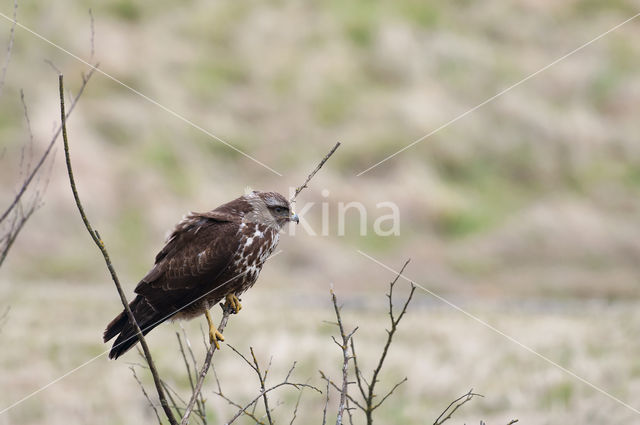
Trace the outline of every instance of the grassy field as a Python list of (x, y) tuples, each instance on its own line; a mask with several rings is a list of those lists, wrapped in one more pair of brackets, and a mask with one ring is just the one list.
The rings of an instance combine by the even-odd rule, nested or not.
[[(618, 399), (640, 410), (640, 312), (640, 161), (638, 108), (640, 104), (640, 20), (634, 20), (587, 44), (640, 11), (634, 0), (423, 2), (415, 0), (381, 1), (155, 2), (68, 0), (58, 2), (19, 1), (17, 21), (88, 62), (99, 61), (103, 71), (173, 112), (169, 112), (115, 81), (96, 73), (68, 123), (76, 178), (87, 212), (106, 242), (128, 294), (147, 271), (166, 233), (185, 212), (208, 210), (242, 194), (246, 186), (285, 193), (300, 182), (338, 139), (342, 145), (297, 203), (316, 236), (298, 227), (295, 236), (283, 235), (280, 255), (268, 263), (257, 286), (244, 297), (245, 307), (227, 329), (229, 343), (246, 352), (251, 344), (266, 362), (272, 354), (274, 380), (298, 360), (297, 379), (320, 385), (317, 369), (339, 373), (340, 354), (331, 340), (329, 288), (333, 285), (344, 304), (345, 317), (352, 326), (361, 325), (356, 337), (364, 363), (371, 368), (385, 334), (385, 289), (392, 274), (362, 254), (395, 269), (411, 257), (407, 273), (412, 279)], [(386, 388), (406, 375), (410, 379), (379, 412), (378, 423), (431, 423), (448, 402), (472, 388), (486, 396), (468, 403), (451, 423), (501, 425), (516, 417), (523, 423), (636, 423), (637, 413), (425, 292), (419, 291), (395, 343), (382, 382)], [(0, 332), (0, 410), (103, 352), (102, 330), (119, 309), (116, 293), (75, 211), (58, 145), (47, 168), (44, 203), (26, 226), (0, 270), (0, 313), (10, 308)], [(9, 205), (20, 185), (20, 157), (37, 158), (50, 138), (58, 118), (57, 74), (45, 60), (64, 72), (68, 90), (76, 94), (86, 65), (18, 27), (0, 102), (0, 206)], [(102, 356), (0, 416), (0, 424), (115, 423), (154, 423), (154, 418), (127, 367), (140, 359), (133, 353), (114, 363)], [(149, 338), (162, 372), (183, 392), (188, 388), (178, 355), (174, 325), (159, 327)], [(224, 387), (240, 401), (257, 394), (257, 383), (228, 348), (215, 360)], [(400, 211), (400, 235), (379, 236), (373, 230), (383, 202), (392, 202)], [(298, 424), (318, 423), (324, 400), (308, 391), (303, 395)], [(234, 410), (212, 394), (212, 380), (207, 385), (211, 423), (222, 422)], [(279, 423), (289, 423), (296, 395), (286, 391), (277, 394)], [(368, 213), (365, 222), (353, 210), (346, 214), (344, 235), (339, 234), (339, 205), (359, 201)], [(32, 155), (19, 91), (23, 90), (34, 138)], [(5, 53), (11, 24), (0, 17), (0, 55)], [(185, 324), (194, 345), (201, 351), (199, 321)], [(204, 129), (278, 172), (280, 176), (200, 130)], [(365, 173), (368, 168), (433, 131), (429, 137)], [(13, 1), (0, 2), (0, 12), (11, 17)], [(538, 71), (584, 44), (583, 48), (536, 75)], [(94, 18), (93, 59), (89, 7)], [(483, 102), (526, 78), (488, 104)]]
[[(378, 423), (431, 423), (451, 400), (472, 388), (486, 397), (470, 401), (455, 417), (453, 423), (472, 423), (504, 424), (516, 417), (523, 423), (550, 424), (573, 422), (586, 424), (634, 423), (636, 414), (498, 334), (419, 292), (393, 344), (379, 385), (381, 394), (406, 375), (409, 379), (377, 413)], [(134, 350), (116, 362), (107, 360), (99, 337), (106, 323), (117, 310), (116, 296), (108, 285), (100, 289), (60, 283), (31, 282), (24, 290), (3, 291), (3, 298), (16, 306), (2, 332), (3, 350), (0, 384), (5, 390), (0, 397), (3, 407), (98, 355), (93, 361), (2, 416), (0, 424), (69, 423), (152, 423), (156, 422), (128, 367), (143, 362)], [(501, 304), (479, 307), (470, 300), (457, 300), (460, 306), (543, 355), (550, 358), (613, 395), (634, 404), (640, 388), (640, 364), (637, 359), (640, 317), (633, 303), (559, 303), (552, 306), (541, 304)], [(244, 298), (245, 309), (231, 320), (226, 332), (227, 342), (246, 354), (251, 345), (265, 365), (273, 355), (270, 379), (274, 384), (281, 381), (294, 360), (298, 363), (293, 379), (325, 388), (317, 372), (319, 368), (338, 380), (342, 354), (329, 338), (337, 329), (326, 322), (333, 320), (327, 293), (274, 297), (269, 278), (274, 274), (267, 271), (263, 282)], [(388, 326), (382, 294), (385, 284), (381, 280), (378, 298), (352, 294), (341, 297), (346, 326), (361, 326), (355, 336), (361, 366), (368, 371), (375, 366)], [(224, 393), (242, 405), (259, 393), (259, 384), (252, 371), (225, 345), (214, 362)], [(149, 341), (163, 376), (186, 397), (190, 391), (174, 334), (180, 327), (175, 324), (162, 327), (150, 334)], [(317, 423), (322, 414), (323, 396), (305, 390), (299, 410), (298, 424)], [(211, 393), (216, 387), (214, 379), (207, 380), (205, 390), (211, 423), (222, 423), (237, 411)], [(276, 415), (280, 423), (290, 421), (297, 392), (284, 389), (271, 395)], [(185, 324), (196, 354), (202, 355), (201, 327), (205, 319)], [(148, 389), (152, 389), (151, 378), (139, 370)], [(330, 411), (335, 412), (337, 396), (332, 394)]]

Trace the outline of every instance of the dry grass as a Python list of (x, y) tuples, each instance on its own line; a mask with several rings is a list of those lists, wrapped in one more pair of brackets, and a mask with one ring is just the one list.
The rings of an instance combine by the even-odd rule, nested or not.
[[(525, 423), (623, 423), (635, 420), (635, 414), (488, 330), (418, 292), (416, 303), (410, 310), (390, 352), (388, 363), (382, 374), (381, 392), (405, 375), (410, 379), (378, 413), (379, 423), (424, 423), (426, 418), (435, 418), (448, 402), (471, 387), (487, 396), (470, 403), (455, 417), (459, 422), (475, 423), (484, 418), (489, 424), (504, 423), (515, 416)], [(55, 282), (32, 282), (22, 290), (3, 291), (3, 298), (15, 306), (2, 334), (4, 348), (0, 360), (3, 371), (0, 386), (11, 389), (0, 396), (3, 406), (34, 390), (108, 349), (98, 336), (118, 305), (109, 285), (86, 287)], [(630, 303), (558, 305), (555, 311), (534, 306), (501, 304), (479, 307), (465, 301), (461, 304), (492, 324), (616, 396), (633, 403), (640, 388), (640, 364), (630, 354), (640, 349), (636, 336), (640, 330), (640, 316)], [(293, 360), (300, 362), (294, 377), (320, 385), (316, 370), (333, 371), (338, 377), (341, 359), (329, 337), (336, 329), (323, 321), (332, 319), (327, 293), (312, 301), (273, 297), (267, 280), (245, 297), (243, 313), (232, 318), (226, 333), (228, 342), (245, 351), (252, 345), (263, 363), (273, 356), (272, 379), (285, 374)], [(141, 362), (134, 350), (117, 362), (107, 361), (104, 355), (3, 416), (0, 423), (14, 424), (101, 423), (154, 423), (154, 419), (128, 368), (128, 362)], [(382, 298), (371, 300), (371, 308), (364, 310), (357, 306), (368, 302), (360, 296), (346, 297), (343, 312), (345, 323), (361, 325), (356, 338), (363, 368), (372, 368), (381, 346), (386, 318)], [(227, 348), (214, 360), (225, 394), (239, 401), (251, 399), (258, 390), (258, 382), (243, 362)], [(150, 334), (149, 341), (162, 374), (186, 395), (189, 389), (173, 334), (176, 324), (164, 326)], [(304, 396), (298, 417), (301, 424), (316, 423), (323, 406), (323, 397), (308, 392)], [(213, 424), (231, 417), (235, 410), (211, 394), (214, 382), (210, 378), (204, 388)], [(276, 416), (289, 419), (295, 400), (295, 391), (282, 390), (272, 400), (286, 404), (276, 409)], [(198, 320), (185, 324), (197, 353), (202, 357), (203, 347)], [(151, 386), (150, 377), (145, 374), (145, 382)]]

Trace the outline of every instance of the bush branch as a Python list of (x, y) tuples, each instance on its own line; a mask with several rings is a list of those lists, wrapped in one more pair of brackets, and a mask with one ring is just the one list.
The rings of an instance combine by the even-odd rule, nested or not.
[[(213, 356), (216, 350), (215, 344), (211, 344), (207, 352), (204, 363), (199, 373), (195, 388), (188, 403), (184, 414), (180, 423), (182, 425), (186, 425), (201, 392), (203, 383), (210, 367)], [(222, 334), (227, 324), (229, 317), (233, 310), (230, 306), (226, 307), (222, 304), (220, 304), (223, 311), (223, 315), (220, 323), (217, 329)]]
[[(484, 397), (482, 394), (473, 393), (473, 389), (470, 389), (468, 392), (454, 400), (450, 403), (447, 407), (438, 417), (435, 421), (433, 425), (442, 425), (446, 421), (451, 418), (454, 413), (462, 406), (469, 401), (475, 396), (480, 397)], [(443, 415), (447, 414), (447, 416)]]
[(170, 408), (165, 396), (160, 379), (147, 344), (130, 308), (104, 243), (97, 232), (93, 228), (86, 215), (77, 190), (70, 159), (70, 153), (66, 125), (67, 114), (65, 112), (63, 75), (59, 74), (59, 81), (60, 108), (61, 116), (61, 130), (63, 138), (66, 163), (68, 175), (75, 202), (84, 224), (92, 239), (101, 252), (112, 279), (115, 285), (128, 318), (130, 322), (136, 331), (136, 335), (143, 349), (144, 355), (150, 369), (162, 407), (169, 421), (173, 425), (177, 425), (177, 422)]
[(316, 167), (308, 176), (304, 183), (300, 186), (296, 188), (295, 194), (291, 197), (290, 202), (294, 202), (299, 193), (305, 188), (307, 188), (310, 181), (325, 163), (333, 154), (341, 144), (340, 142), (337, 142), (331, 150), (325, 156)]
[[(56, 130), (45, 151), (33, 169), (24, 181), (20, 189), (16, 195), (13, 201), (0, 217), (0, 223), (7, 217), (20, 201), (22, 197), (47, 158), (62, 130), (62, 125)], [(74, 98), (64, 118), (65, 122), (66, 121), (74, 109), (86, 86), (98, 65), (99, 64), (95, 64), (87, 75), (83, 77), (83, 81), (78, 93)]]

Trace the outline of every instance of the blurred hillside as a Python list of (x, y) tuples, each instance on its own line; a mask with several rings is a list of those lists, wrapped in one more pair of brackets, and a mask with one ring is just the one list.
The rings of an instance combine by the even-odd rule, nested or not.
[[(319, 234), (322, 201), (330, 204), (330, 237), (288, 240), (287, 270), (306, 275), (305, 289), (325, 289), (327, 281), (355, 282), (362, 268), (342, 259), (358, 248), (388, 262), (410, 256), (420, 261), (415, 272), (443, 290), (485, 293), (626, 297), (637, 292), (640, 269), (640, 227), (638, 223), (640, 179), (639, 123), (635, 111), (640, 95), (637, 23), (629, 24), (362, 176), (355, 175), (621, 21), (632, 11), (632, 3), (590, 2), (486, 4), (459, 1), (437, 6), (421, 2), (286, 2), (157, 4), (144, 6), (126, 1), (99, 3), (20, 4), (20, 21), (87, 60), (90, 52), (89, 6), (95, 15), (95, 57), (106, 72), (285, 175), (273, 173), (105, 77), (96, 75), (69, 124), (81, 190), (97, 226), (111, 246), (122, 274), (134, 283), (146, 270), (166, 231), (188, 210), (207, 210), (242, 193), (246, 186), (284, 191), (300, 182), (328, 147), (339, 139), (344, 145), (301, 201), (316, 202), (306, 216)], [(16, 159), (27, 135), (17, 93), (23, 87), (40, 149), (45, 145), (57, 116), (55, 74), (42, 58), (49, 59), (67, 75), (68, 85), (87, 67), (19, 28), (2, 102), (1, 138), (6, 149), (2, 170), (4, 204), (11, 198), (17, 180)], [(94, 282), (104, 279), (95, 251), (77, 248), (89, 243), (74, 212), (60, 163), (56, 164), (44, 207), (24, 233), (3, 273), (6, 279), (60, 278)], [(401, 208), (401, 237), (359, 237), (356, 212), (348, 216), (346, 237), (337, 237), (337, 202), (365, 202), (370, 235), (378, 201), (392, 201)], [(319, 196), (322, 188), (331, 191), (327, 199)]]
[[(128, 293), (147, 271), (166, 234), (185, 212), (208, 210), (242, 194), (246, 186), (285, 193), (300, 183), (336, 140), (344, 144), (298, 199), (298, 208), (315, 201), (304, 217), (321, 234), (323, 202), (329, 210), (328, 236), (310, 236), (298, 229), (294, 237), (283, 236), (280, 257), (265, 267), (261, 281), (245, 298), (257, 308), (260, 300), (303, 308), (325, 308), (330, 283), (356, 308), (381, 308), (388, 273), (355, 251), (360, 250), (397, 269), (408, 256), (413, 260), (407, 274), (423, 285), (466, 306), (500, 312), (500, 323), (509, 323), (509, 315), (568, 313), (588, 314), (590, 305), (626, 306), (640, 294), (640, 43), (640, 19), (629, 23), (363, 175), (359, 173), (640, 11), (640, 2), (634, 0), (434, 2), (417, 1), (212, 1), (156, 2), (70, 0), (55, 2), (20, 1), (18, 21), (89, 62), (91, 52), (89, 7), (95, 19), (95, 59), (102, 70), (282, 174), (276, 174), (117, 83), (96, 73), (68, 123), (75, 173), (87, 213), (105, 241)], [(101, 260), (76, 213), (65, 173), (62, 149), (58, 145), (44, 204), (27, 225), (0, 271), (0, 289), (19, 318), (38, 306), (21, 295), (25, 286), (104, 294), (91, 332), (99, 337), (103, 323), (120, 309)], [(19, 185), (19, 153), (28, 139), (19, 92), (23, 88), (36, 141), (36, 155), (44, 149), (59, 118), (57, 76), (45, 59), (64, 72), (67, 86), (75, 94), (87, 66), (19, 28), (0, 103), (0, 206), (8, 205)], [(561, 408), (552, 400), (545, 404), (542, 389), (492, 407), (491, 415), (535, 411), (528, 417), (542, 423), (537, 406), (580, 411), (582, 423), (600, 423), (560, 387)], [(400, 208), (400, 236), (375, 236), (374, 219), (387, 212), (375, 204), (390, 201)], [(338, 203), (361, 202), (367, 207), (367, 236), (360, 236), (356, 213), (349, 213), (345, 236), (338, 236)], [(0, 46), (5, 46), (11, 23), (0, 19)], [(0, 12), (12, 16), (12, 1), (3, 0)], [(614, 376), (633, 370), (638, 390), (638, 362)], [(438, 303), (422, 293), (417, 305)], [(527, 398), (541, 396), (540, 405), (528, 407)], [(611, 329), (627, 317), (616, 311)], [(18, 343), (21, 336), (13, 331), (10, 341)], [(539, 326), (540, 336), (554, 326)], [(20, 424), (41, 421), (21, 417)], [(623, 397), (634, 391), (623, 386)]]
[[(283, 191), (298, 184), (330, 145), (339, 139), (344, 145), (302, 199), (316, 204), (305, 217), (319, 230), (322, 201), (330, 203), (330, 238), (294, 238), (284, 244), (290, 249), (285, 274), (306, 275), (305, 289), (325, 289), (327, 281), (354, 282), (364, 271), (345, 259), (356, 248), (396, 263), (407, 255), (419, 260), (415, 272), (443, 290), (485, 293), (625, 297), (637, 292), (640, 258), (639, 194), (640, 184), (637, 107), (640, 93), (637, 23), (629, 24), (362, 176), (356, 174), (621, 21), (632, 9), (632, 3), (590, 2), (486, 4), (459, 1), (437, 6), (419, 2), (311, 2), (154, 4), (145, 6), (123, 0), (104, 3), (20, 3), (19, 20), (88, 61), (90, 50), (89, 6), (95, 15), (95, 50), (101, 69), (285, 175), (278, 176), (103, 76), (94, 78), (69, 124), (81, 190), (98, 228), (110, 244), (121, 272), (133, 283), (145, 272), (165, 233), (187, 210), (207, 210), (242, 193), (245, 186)], [(86, 66), (19, 28), (2, 102), (1, 138), (6, 149), (2, 165), (3, 203), (11, 198), (17, 180), (16, 159), (27, 136), (17, 93), (23, 87), (40, 149), (44, 147), (57, 116), (55, 74), (42, 58), (49, 59), (66, 74), (71, 90)], [(104, 279), (95, 251), (77, 248), (89, 244), (76, 217), (58, 157), (44, 207), (22, 235), (3, 273), (5, 280), (55, 278), (94, 282)], [(368, 207), (370, 234), (378, 201), (393, 201), (402, 209), (400, 238), (359, 237), (355, 211), (345, 237), (337, 237), (337, 202), (361, 201)], [(318, 196), (325, 187), (331, 192), (327, 199)]]

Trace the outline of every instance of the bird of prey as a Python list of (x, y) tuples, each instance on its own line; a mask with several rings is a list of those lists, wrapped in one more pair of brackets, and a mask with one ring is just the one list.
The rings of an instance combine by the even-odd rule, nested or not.
[[(287, 222), (299, 220), (287, 199), (279, 193), (254, 191), (205, 213), (190, 213), (177, 225), (156, 257), (154, 265), (138, 284), (135, 290), (136, 296), (129, 306), (142, 332), (146, 334), (161, 323), (169, 319), (189, 319), (204, 314), (208, 322), (210, 342), (219, 347), (218, 341), (225, 340), (212, 322), (209, 309), (225, 297), (227, 305), (237, 314), (241, 307), (238, 297), (255, 283), (265, 261), (274, 252), (279, 240), (279, 232)], [(118, 335), (109, 353), (110, 358), (118, 358), (138, 342), (135, 330), (124, 310), (109, 323), (104, 333), (105, 343)]]

